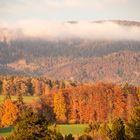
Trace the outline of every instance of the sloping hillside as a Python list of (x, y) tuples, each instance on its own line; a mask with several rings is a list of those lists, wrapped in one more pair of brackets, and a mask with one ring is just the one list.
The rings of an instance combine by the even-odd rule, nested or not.
[(128, 81), (134, 83), (140, 83), (140, 53), (124, 52), (117, 52), (119, 53), (114, 53), (106, 56), (100, 57), (84, 58), (86, 59), (81, 58), (73, 60), (72, 62), (63, 66), (57, 67), (56, 67), (51, 71), (46, 74), (47, 76), (59, 79), (61, 78), (64, 79), (73, 79), (81, 81), (100, 81), (98, 80), (117, 82), (123, 82)]

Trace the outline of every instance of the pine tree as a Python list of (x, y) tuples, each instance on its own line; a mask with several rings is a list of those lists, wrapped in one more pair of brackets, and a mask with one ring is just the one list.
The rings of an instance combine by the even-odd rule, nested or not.
[(125, 136), (125, 127), (124, 122), (119, 118), (117, 118), (112, 121), (112, 126), (107, 126), (105, 132), (106, 130), (106, 133), (107, 137), (111, 140), (125, 140), (126, 139)]
[(65, 140), (74, 140), (74, 138), (72, 134), (69, 134), (65, 136)]
[(138, 108), (137, 106), (134, 110), (130, 120), (129, 121), (126, 126), (126, 133), (128, 140), (140, 140), (140, 105)]
[(7, 138), (7, 140), (62, 140), (62, 138), (63, 138), (61, 134), (55, 131), (51, 130), (48, 128), (49, 124), (45, 116), (41, 115), (39, 116), (35, 113), (29, 110), (26, 110), (21, 117), (15, 126), (13, 131), (12, 135)]
[(95, 136), (95, 132), (97, 132), (97, 134), (100, 128), (100, 123), (98, 121), (97, 123), (93, 123), (89, 124), (85, 131), (86, 133), (91, 134), (94, 139)]
[(48, 124), (47, 120), (43, 117), (38, 117), (37, 114), (34, 113), (30, 111), (26, 111), (21, 117), (19, 121), (14, 128), (12, 135), (7, 139), (9, 139), (20, 140), (18, 139), (22, 140), (26, 139), (26, 140), (30, 139), (31, 140), (37, 140), (37, 139), (42, 137), (42, 138), (46, 136), (46, 132), (48, 129)]

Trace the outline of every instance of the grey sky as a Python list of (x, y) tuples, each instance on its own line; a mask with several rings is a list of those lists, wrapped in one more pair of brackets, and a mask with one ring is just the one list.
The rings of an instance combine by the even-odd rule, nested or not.
[(58, 21), (75, 20), (93, 20), (112, 19), (133, 20), (140, 21), (140, 0), (0, 0), (0, 21), (3, 22), (14, 22), (28, 20), (54, 20)]

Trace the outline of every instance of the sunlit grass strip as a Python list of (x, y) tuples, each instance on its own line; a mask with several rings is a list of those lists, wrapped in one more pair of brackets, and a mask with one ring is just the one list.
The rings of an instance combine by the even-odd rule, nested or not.
[[(23, 96), (23, 100), (25, 103), (29, 103), (34, 100), (38, 100), (40, 98), (37, 96)], [(5, 97), (4, 95), (0, 95), (0, 103), (2, 103)], [(17, 96), (11, 96), (11, 98), (14, 102), (15, 101), (17, 100)]]

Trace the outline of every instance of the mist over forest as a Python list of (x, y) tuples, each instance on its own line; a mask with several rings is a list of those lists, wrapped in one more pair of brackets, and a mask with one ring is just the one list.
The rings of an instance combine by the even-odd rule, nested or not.
[[(117, 20), (115, 21), (99, 21), (93, 22), (79, 21), (69, 21), (61, 23), (53, 23), (37, 21), (32, 25), (33, 21), (17, 23), (13, 28), (3, 28), (0, 29), (1, 34), (0, 39), (1, 40), (0, 45), (0, 73), (3, 74), (19, 75), (34, 76), (44, 76), (53, 79), (62, 80), (66, 79), (87, 82), (94, 82), (102, 80), (105, 81), (110, 81), (119, 83), (126, 82), (136, 83), (140, 83), (140, 40), (140, 23), (132, 21), (121, 21)], [(44, 26), (39, 26), (42, 24)]]

